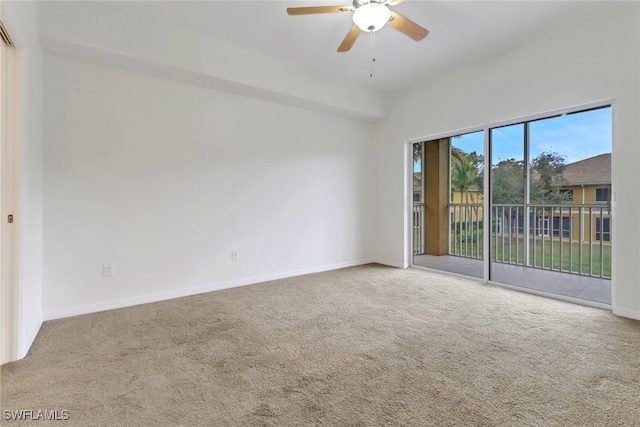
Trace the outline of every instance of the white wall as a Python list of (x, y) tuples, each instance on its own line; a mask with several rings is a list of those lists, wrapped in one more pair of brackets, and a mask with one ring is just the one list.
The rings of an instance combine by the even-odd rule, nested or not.
[(405, 241), (405, 168), (404, 145), (407, 140), (444, 133), (611, 98), (615, 99), (613, 123), (613, 180), (616, 200), (613, 271), (614, 283), (613, 307), (615, 313), (640, 319), (640, 202), (639, 194), (640, 174), (640, 129), (638, 125), (640, 114), (639, 57), (640, 53), (639, 6), (638, 2), (589, 2), (578, 4), (572, 20), (555, 29), (542, 30), (534, 40), (520, 45), (515, 49), (484, 60), (428, 77), (422, 85), (398, 95), (390, 109), (393, 113), (380, 128), (377, 150), (376, 258), (392, 265), (407, 265), (409, 261)]
[(39, 4), (39, 37), (46, 52), (116, 65), (122, 68), (190, 83), (298, 107), (371, 121), (377, 121), (386, 115), (386, 106), (381, 95), (366, 85), (353, 84), (327, 77), (309, 68), (257, 51), (178, 26), (156, 21), (149, 16), (121, 13), (126, 6), (116, 8), (109, 2), (83, 1), (58, 2), (44, 1)]
[(42, 110), (43, 106), (42, 81), (42, 68), (43, 54), (36, 36), (37, 28), (37, 12), (35, 2), (12, 2), (3, 1), (2, 6), (2, 18), (16, 46), (9, 65), (17, 71), (12, 86), (17, 92), (15, 117), (17, 118), (15, 140), (17, 144), (16, 159), (18, 201), (14, 209), (16, 216), (15, 226), (19, 228), (17, 303), (20, 313), (15, 317), (17, 336), (16, 346), (7, 360), (24, 357), (36, 336), (42, 323), (42, 195), (43, 191), (42, 180)]
[[(44, 317), (53, 318), (284, 276), (361, 263), (371, 258), (371, 175), (369, 149), (373, 138), (371, 125), (364, 122), (212, 90), (183, 83), (53, 55), (45, 55), (45, 129), (46, 139), (44, 170)], [(103, 277), (102, 266), (107, 262), (115, 264), (115, 277)], [(239, 261), (231, 261), (231, 250), (238, 251)]]

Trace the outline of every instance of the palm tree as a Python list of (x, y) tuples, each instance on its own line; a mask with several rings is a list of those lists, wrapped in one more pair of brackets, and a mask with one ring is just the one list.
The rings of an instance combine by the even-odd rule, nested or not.
[[(458, 218), (464, 221), (465, 225), (464, 229), (467, 230), (470, 221), (475, 221), (479, 220), (479, 209), (477, 205), (471, 206), (471, 218), (467, 216), (470, 203), (469, 191), (473, 186), (482, 189), (483, 175), (483, 158), (474, 152), (468, 154), (456, 147), (452, 147), (451, 152), (451, 190), (460, 192), (461, 196), (461, 200), (466, 206), (464, 207), (465, 211), (464, 219)], [(472, 242), (480, 235), (476, 236), (472, 225)], [(462, 226), (461, 224), (458, 231), (462, 232)], [(478, 202), (477, 198), (474, 204)]]
[(451, 186), (454, 191), (458, 191), (464, 196), (466, 204), (469, 204), (469, 189), (475, 186), (481, 188), (483, 179), (482, 165), (483, 161), (482, 157), (473, 152), (468, 154), (456, 147), (452, 147), (451, 152), (452, 159), (451, 168)]
[(465, 200), (465, 203), (469, 204), (469, 189), (474, 185), (477, 172), (478, 171), (467, 162), (453, 161), (451, 167), (451, 185), (453, 190), (460, 192)]
[(421, 161), (422, 155), (422, 147), (423, 143), (414, 143), (413, 146), (413, 159), (414, 163)]

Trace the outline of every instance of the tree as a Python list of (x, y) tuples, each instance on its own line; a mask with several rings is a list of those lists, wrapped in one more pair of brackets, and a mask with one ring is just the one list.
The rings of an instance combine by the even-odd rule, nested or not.
[[(522, 204), (524, 200), (524, 161), (511, 158), (512, 159), (503, 160), (493, 167), (491, 177), (492, 183), (491, 192), (493, 204)], [(518, 231), (516, 226), (519, 218), (518, 211), (503, 207), (497, 209), (496, 214), (500, 211), (499, 218), (494, 218), (494, 222), (500, 220), (504, 230), (512, 230), (517, 233)], [(492, 224), (492, 229), (497, 231), (498, 223)]]
[(541, 153), (531, 161), (531, 172), (530, 197), (531, 203), (546, 204), (559, 204), (567, 201), (567, 194), (561, 191), (562, 187), (567, 183), (562, 174), (566, 168), (565, 157), (554, 151), (549, 150)]
[(497, 204), (519, 204), (523, 203), (524, 189), (524, 161), (512, 159), (502, 160), (496, 165), (492, 167), (491, 177), (492, 183), (492, 203)]
[[(471, 238), (471, 242), (476, 242), (481, 235), (481, 231), (474, 228), (472, 221), (479, 219), (479, 208), (477, 204), (479, 200), (472, 201), (469, 197), (469, 192), (471, 188), (476, 187), (480, 193), (482, 191), (484, 178), (483, 175), (484, 160), (482, 155), (478, 155), (475, 151), (471, 153), (467, 153), (456, 147), (451, 147), (451, 190), (460, 192), (462, 201), (467, 205), (464, 209), (465, 214), (457, 217), (458, 225), (454, 227), (456, 237), (461, 233), (465, 233), (465, 239)], [(468, 218), (469, 208), (471, 208), (472, 216)], [(476, 205), (469, 207), (472, 203)], [(468, 228), (471, 223), (471, 229)], [(467, 236), (466, 233), (472, 233)]]
[[(567, 194), (561, 191), (566, 182), (562, 174), (566, 166), (564, 156), (554, 151), (549, 150), (541, 153), (531, 161), (530, 172), (530, 203), (537, 204), (558, 204), (567, 201)], [(521, 204), (524, 200), (524, 161), (508, 159), (501, 161), (492, 168), (492, 186), (493, 204)]]
[[(475, 152), (467, 153), (459, 148), (451, 146), (451, 182), (452, 190), (460, 192), (467, 203), (469, 203), (469, 190), (473, 187), (477, 187), (482, 194), (484, 180), (483, 176), (484, 166), (484, 157)], [(413, 144), (413, 152), (414, 170), (416, 165), (421, 163), (423, 143)]]
[(483, 170), (484, 160), (482, 155), (478, 155), (475, 151), (468, 154), (456, 147), (452, 147), (451, 153), (452, 157), (451, 166), (451, 186), (454, 191), (459, 191), (468, 205), (469, 201), (469, 190), (473, 187), (477, 187), (481, 194), (483, 186)]
[(419, 162), (421, 162), (422, 154), (422, 147), (423, 143), (414, 143), (413, 146), (413, 159), (414, 163)]

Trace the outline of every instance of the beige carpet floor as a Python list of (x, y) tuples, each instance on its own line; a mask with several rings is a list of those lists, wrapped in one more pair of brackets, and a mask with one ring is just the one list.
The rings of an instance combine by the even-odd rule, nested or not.
[[(611, 313), (433, 273), (368, 265), (45, 323), (27, 358), (1, 367), (3, 424), (10, 426), (371, 426), (640, 426), (640, 322), (616, 317)], [(68, 421), (13, 422), (4, 420), (6, 409), (68, 410)]]

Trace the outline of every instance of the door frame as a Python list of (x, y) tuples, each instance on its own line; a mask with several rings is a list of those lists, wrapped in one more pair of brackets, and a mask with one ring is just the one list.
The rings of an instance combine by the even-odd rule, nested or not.
[[(471, 132), (484, 131), (485, 172), (484, 177), (484, 189), (490, 189), (490, 168), (486, 168), (486, 160), (491, 154), (490, 129), (533, 121), (559, 115), (568, 114), (607, 106), (611, 108), (612, 124), (612, 160), (616, 155), (616, 132), (615, 128), (616, 102), (614, 98), (607, 98), (602, 100), (560, 108), (494, 122), (481, 126), (470, 127), (413, 138), (405, 140), (403, 146), (405, 155), (404, 198), (405, 227), (404, 266), (431, 271), (437, 271), (443, 274), (458, 276), (462, 275), (442, 270), (435, 270), (414, 264), (413, 259), (413, 228), (412, 224), (413, 200), (413, 167), (412, 144), (421, 142), (453, 137)], [(490, 239), (483, 239), (484, 267), (484, 274), (482, 279), (466, 276), (462, 276), (466, 278), (538, 295), (588, 306), (610, 309), (616, 300), (616, 280), (614, 267), (616, 248), (612, 246), (611, 306), (604, 304), (527, 288), (518, 287), (490, 280)], [(488, 212), (490, 216), (485, 216), (485, 220), (491, 221), (493, 217), (490, 202), (491, 197), (484, 197), (483, 204), (484, 212)], [(613, 175), (610, 189), (612, 196), (612, 205), (614, 204), (616, 183)], [(610, 233), (610, 240), (615, 241), (616, 227)], [(612, 208), (611, 217), (613, 222), (617, 212)]]
[[(22, 139), (20, 122), (22, 109), (21, 96), (21, 83), (19, 69), (19, 53), (13, 44), (8, 45), (0, 39), (0, 208), (0, 364), (19, 359), (25, 355), (26, 351), (23, 347), (23, 299), (21, 295), (20, 265), (21, 213), (21, 143)], [(9, 224), (9, 214), (13, 219)], [(2, 29), (6, 32), (4, 24)]]

